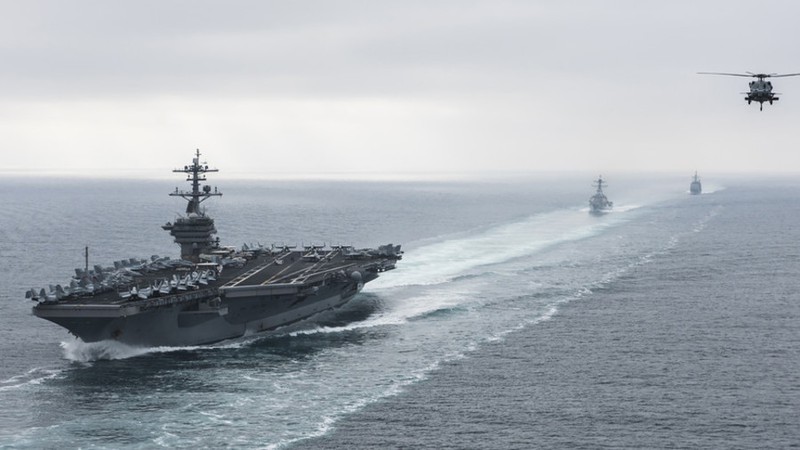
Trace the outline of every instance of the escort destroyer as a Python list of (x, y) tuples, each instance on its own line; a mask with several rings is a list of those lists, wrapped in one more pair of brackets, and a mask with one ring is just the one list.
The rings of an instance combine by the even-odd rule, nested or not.
[(599, 176), (597, 180), (593, 182), (593, 186), (596, 187), (596, 192), (589, 200), (590, 213), (595, 214), (603, 214), (610, 211), (613, 206), (613, 202), (609, 201), (603, 191), (603, 187), (608, 185), (602, 180), (602, 176)]
[(219, 171), (201, 162), (199, 149), (191, 164), (172, 171), (186, 174), (192, 191), (176, 190), (168, 195), (181, 197), (187, 201), (186, 215), (162, 226), (181, 247), (181, 258), (151, 256), (146, 259), (133, 258), (114, 262), (113, 266), (89, 266), (87, 248), (84, 268), (78, 268), (69, 284), (29, 290), (25, 297), (37, 302), (33, 309), (34, 315), (56, 323), (84, 342), (113, 340), (136, 346), (186, 346), (212, 343), (277, 328), (344, 304), (381, 273), (393, 269), (402, 256), (401, 246), (390, 244), (368, 249), (357, 249), (351, 246), (279, 246), (245, 245), (240, 249), (220, 245), (213, 219), (199, 206), (203, 201), (223, 194), (205, 183), (206, 173)]
[(697, 174), (697, 172), (695, 172), (692, 182), (690, 184), (690, 193), (694, 195), (698, 195), (702, 193), (702, 185), (699, 178)]

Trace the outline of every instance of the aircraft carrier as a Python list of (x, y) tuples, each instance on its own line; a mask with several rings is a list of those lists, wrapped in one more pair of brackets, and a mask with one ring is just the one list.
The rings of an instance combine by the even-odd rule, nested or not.
[(393, 269), (402, 256), (401, 246), (389, 244), (372, 249), (357, 249), (351, 246), (279, 246), (245, 245), (240, 249), (220, 245), (213, 220), (200, 207), (201, 202), (223, 193), (204, 184), (207, 172), (218, 172), (201, 161), (199, 149), (191, 164), (172, 171), (186, 174), (192, 191), (176, 190), (168, 195), (181, 197), (187, 201), (186, 215), (162, 226), (181, 247), (181, 259), (155, 256), (145, 259), (132, 258), (114, 262), (113, 266), (89, 266), (87, 247), (84, 268), (77, 268), (69, 284), (29, 290), (25, 297), (37, 302), (32, 314), (58, 324), (85, 342), (113, 340), (136, 346), (185, 346), (207, 344), (276, 328), (344, 304), (381, 273)]

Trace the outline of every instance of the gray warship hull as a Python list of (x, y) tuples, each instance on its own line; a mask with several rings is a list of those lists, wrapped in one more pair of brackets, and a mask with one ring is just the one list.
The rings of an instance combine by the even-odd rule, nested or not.
[(607, 213), (612, 210), (612, 203), (608, 201), (604, 196), (602, 199), (598, 199), (590, 200), (589, 213), (595, 215), (602, 215)]
[(694, 175), (692, 182), (690, 184), (690, 193), (693, 195), (698, 195), (702, 193), (702, 185), (696, 171)]
[[(35, 315), (60, 325), (85, 342), (113, 340), (136, 346), (185, 346), (206, 344), (274, 329), (306, 318), (320, 312), (341, 306), (358, 293), (364, 284), (378, 277), (378, 273), (394, 269), (394, 258), (384, 256), (371, 257), (367, 260), (349, 260), (336, 250), (320, 254), (321, 261), (305, 261), (301, 251), (257, 258), (226, 276), (220, 276), (211, 286), (146, 298), (124, 299), (115, 292), (83, 298), (67, 298), (50, 302), (41, 302), (32, 309)], [(281, 272), (290, 274), (287, 278), (271, 281)], [(168, 277), (169, 273), (153, 273), (152, 278)], [(297, 280), (298, 272), (311, 275), (307, 278)]]
[(610, 212), (613, 207), (613, 202), (609, 201), (602, 189), (607, 185), (600, 176), (593, 184), (596, 188), (596, 193), (589, 198), (589, 213), (595, 215), (601, 215)]
[(201, 201), (223, 194), (203, 184), (206, 173), (218, 171), (201, 162), (199, 149), (192, 163), (174, 171), (186, 174), (193, 190), (184, 192), (177, 188), (168, 195), (182, 197), (188, 201), (185, 216), (163, 226), (181, 247), (181, 259), (152, 257), (148, 260), (129, 259), (115, 262), (113, 267), (89, 266), (87, 246), (85, 269), (75, 269), (76, 274), (67, 287), (51, 286), (49, 291), (31, 289), (26, 296), (37, 303), (32, 310), (34, 315), (58, 324), (86, 343), (111, 340), (137, 346), (187, 346), (211, 343), (275, 329), (344, 304), (381, 273), (393, 269), (402, 255), (399, 245), (388, 244), (374, 249), (357, 249), (351, 246), (306, 246), (298, 250), (289, 246), (243, 246), (241, 250), (220, 246), (213, 220), (200, 207)]

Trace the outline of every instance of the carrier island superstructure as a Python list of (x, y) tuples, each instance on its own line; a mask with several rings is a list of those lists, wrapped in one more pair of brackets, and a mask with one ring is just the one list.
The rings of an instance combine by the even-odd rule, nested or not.
[(185, 173), (192, 191), (176, 190), (168, 195), (181, 197), (187, 201), (186, 215), (164, 225), (181, 249), (181, 259), (155, 256), (145, 259), (131, 258), (114, 262), (113, 266), (89, 266), (87, 253), (85, 268), (75, 269), (75, 275), (68, 285), (51, 286), (47, 289), (31, 289), (25, 296), (37, 302), (32, 314), (58, 324), (85, 342), (113, 340), (136, 346), (179, 346), (211, 343), (277, 328), (344, 304), (381, 273), (393, 269), (402, 256), (400, 246), (391, 244), (365, 249), (343, 246), (244, 246), (240, 249), (220, 245), (213, 219), (199, 207), (202, 202), (223, 193), (204, 184), (208, 172), (218, 172), (201, 161), (199, 149), (191, 163), (172, 172)]

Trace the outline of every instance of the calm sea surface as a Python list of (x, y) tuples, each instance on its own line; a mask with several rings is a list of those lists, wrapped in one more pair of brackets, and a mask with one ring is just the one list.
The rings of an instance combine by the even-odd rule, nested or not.
[(799, 448), (800, 442), (800, 179), (704, 179), (704, 195), (688, 196), (689, 177), (609, 177), (608, 197), (615, 202), (614, 212), (598, 218), (587, 213), (591, 178), (570, 176), (493, 182), (236, 181), (219, 176), (211, 180), (225, 195), (205, 202), (223, 243), (352, 244), (361, 247), (400, 242), (407, 251), (397, 270), (384, 274), (347, 305), (278, 331), (208, 346), (180, 348), (133, 348), (111, 343), (82, 344), (56, 325), (32, 316), (25, 290), (68, 282), (74, 268), (83, 266), (83, 246), (90, 246), (90, 264), (106, 265), (127, 257), (178, 256), (178, 247), (160, 226), (184, 210), (180, 201), (166, 195), (180, 182), (9, 178), (0, 183), (0, 448), (488, 448)]

